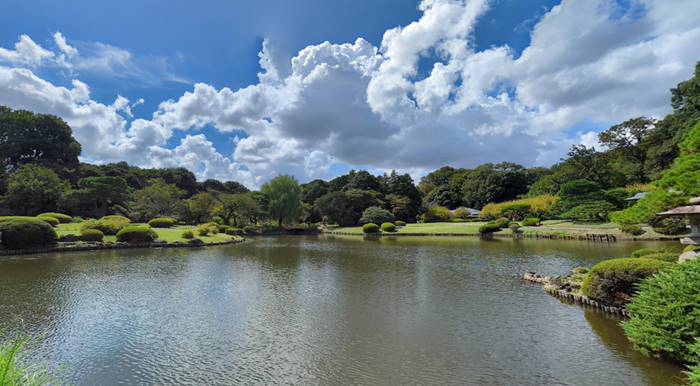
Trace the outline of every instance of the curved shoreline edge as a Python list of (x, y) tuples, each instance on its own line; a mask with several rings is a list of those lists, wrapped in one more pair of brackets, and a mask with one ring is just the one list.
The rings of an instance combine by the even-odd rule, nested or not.
[(609, 306), (605, 305), (586, 296), (576, 294), (550, 286), (552, 277), (540, 275), (534, 272), (526, 272), (522, 278), (524, 281), (544, 286), (544, 291), (551, 295), (560, 299), (560, 300), (564, 300), (584, 306), (586, 306), (600, 310), (604, 312), (616, 315), (625, 318), (629, 317), (628, 311), (621, 307)]
[[(631, 241), (676, 241), (682, 238), (682, 236), (673, 236), (652, 238), (622, 237), (610, 234), (592, 234), (570, 235), (561, 235), (545, 233), (523, 233), (516, 236), (512, 234), (492, 234), (492, 237), (510, 239), (523, 239), (521, 238), (548, 240), (564, 240), (581, 241), (604, 242)], [(385, 233), (367, 234), (350, 232), (322, 231), (321, 234), (343, 236), (368, 237), (403, 237), (407, 236), (418, 237), (477, 237), (482, 238), (481, 233), (418, 233), (414, 232), (398, 233)]]
[(0, 250), (0, 257), (8, 257), (24, 255), (51, 253), (81, 252), (107, 250), (126, 249), (159, 249), (182, 248), (200, 248), (204, 247), (228, 245), (241, 243), (247, 240), (245, 238), (224, 241), (199, 244), (179, 243), (159, 243), (157, 242), (146, 244), (110, 243), (86, 244), (71, 246), (57, 246), (46, 248), (40, 248), (17, 250)]

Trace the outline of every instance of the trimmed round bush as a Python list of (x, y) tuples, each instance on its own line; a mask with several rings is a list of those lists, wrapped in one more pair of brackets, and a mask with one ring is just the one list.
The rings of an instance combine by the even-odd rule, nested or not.
[(65, 214), (52, 212), (48, 212), (46, 213), (42, 213), (37, 216), (38, 217), (52, 217), (56, 219), (61, 223), (71, 223), (74, 219), (70, 216)]
[(37, 219), (16, 219), (12, 220), (0, 222), (1, 244), (8, 249), (18, 249), (50, 246), (56, 244), (58, 238), (56, 233), (52, 227), (44, 221)]
[(539, 226), (540, 224), (540, 219), (538, 218), (531, 217), (529, 218), (525, 218), (522, 222), (522, 226)]
[(621, 227), (620, 225), (620, 230), (625, 233), (630, 234), (634, 236), (638, 236), (643, 234), (646, 232), (638, 225), (622, 225)]
[(192, 239), (194, 238), (194, 234), (193, 232), (188, 230), (189, 231), (184, 231), (181, 236), (182, 238), (187, 239)]
[(367, 208), (363, 211), (362, 216), (359, 221), (360, 225), (368, 223), (374, 223), (376, 224), (388, 222), (394, 222), (395, 218), (392, 212), (377, 206), (372, 206)]
[(501, 230), (501, 228), (495, 224), (493, 223), (488, 223), (483, 225), (478, 228), (478, 232), (482, 234), (487, 234), (497, 232)]
[(644, 279), (655, 274), (661, 270), (669, 268), (674, 266), (674, 264), (659, 260), (643, 258), (622, 258), (620, 259), (612, 259), (603, 261), (593, 266), (583, 282), (582, 287), (583, 293), (587, 296), (608, 305), (621, 306), (629, 302), (635, 291), (635, 286)]
[(662, 251), (660, 251), (655, 249), (647, 248), (641, 248), (643, 249), (635, 250), (630, 256), (630, 257), (635, 258), (644, 257), (642, 256), (658, 253)]
[(53, 227), (57, 227), (60, 223), (59, 220), (53, 217), (43, 216), (38, 216), (37, 218), (41, 220), (46, 222)]
[(407, 225), (406, 222), (399, 220), (397, 220), (393, 223), (397, 226), (403, 227)]
[(131, 221), (127, 218), (123, 216), (115, 215), (111, 215), (103, 217), (98, 220), (92, 220), (84, 222), (81, 229), (97, 229), (101, 231), (106, 235), (115, 235), (123, 228), (128, 225)]
[(504, 229), (509, 227), (510, 221), (508, 218), (502, 217), (495, 220), (494, 223), (497, 226), (501, 229)]
[(151, 243), (158, 237), (155, 231), (154, 231), (147, 225), (143, 225), (140, 224), (136, 225), (128, 225), (121, 229), (117, 234), (117, 240), (121, 242), (134, 243), (134, 244)]
[(380, 229), (378, 225), (373, 223), (367, 223), (362, 226), (363, 233), (370, 234), (374, 233), (378, 233)]
[(82, 241), (91, 242), (99, 242), (103, 240), (104, 234), (100, 230), (96, 229), (86, 229), (81, 231), (81, 239)]
[(153, 228), (168, 228), (172, 227), (176, 225), (176, 220), (172, 218), (162, 217), (160, 218), (155, 218), (149, 221), (148, 225)]
[(679, 258), (679, 254), (670, 252), (658, 252), (660, 253), (655, 253), (642, 256), (644, 257), (642, 258), (659, 260), (673, 263), (678, 262)]
[(204, 228), (198, 228), (197, 230), (197, 234), (200, 236), (208, 236), (210, 232), (210, 229), (206, 227), (202, 227)]
[(382, 223), (381, 228), (380, 226), (381, 231), (391, 233), (396, 232), (396, 227), (393, 223), (389, 222), (384, 222), (386, 223)]
[(700, 336), (700, 284), (700, 260), (693, 260), (680, 264), (676, 264), (670, 269), (666, 269), (641, 283), (638, 288), (638, 293), (626, 307), (630, 314), (630, 319), (623, 323), (624, 332), (637, 349), (648, 355), (656, 355), (681, 361), (685, 363), (700, 363), (700, 351), (693, 350), (691, 346), (697, 345), (697, 340)]

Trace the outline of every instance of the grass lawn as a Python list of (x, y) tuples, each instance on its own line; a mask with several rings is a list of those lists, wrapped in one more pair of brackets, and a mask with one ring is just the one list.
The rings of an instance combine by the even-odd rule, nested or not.
[[(189, 240), (182, 238), (182, 233), (189, 230), (193, 232), (196, 238), (200, 239), (205, 243), (212, 243), (228, 241), (238, 236), (233, 236), (222, 233), (214, 234), (210, 234), (207, 236), (201, 236), (197, 234), (195, 226), (178, 226), (171, 228), (152, 228), (158, 235), (158, 239), (170, 243), (177, 241), (185, 243)], [(67, 224), (60, 224), (55, 229), (59, 236), (70, 235), (80, 235), (81, 223), (69, 223)], [(104, 241), (109, 241), (116, 242), (116, 236), (105, 235)]]
[[(598, 234), (613, 235), (620, 239), (632, 237), (620, 231), (616, 224), (611, 223), (593, 224), (579, 224), (563, 220), (552, 220), (550, 221), (544, 221), (541, 226), (535, 227), (521, 227), (522, 233), (533, 233), (559, 235), (577, 235)], [(408, 224), (407, 226), (398, 228), (396, 233), (423, 234), (471, 234), (478, 233), (478, 228), (487, 222), (456, 223), (448, 222), (432, 223)], [(657, 233), (647, 226), (642, 226), (646, 233), (638, 237), (640, 239), (661, 239), (669, 237)], [(341, 227), (328, 230), (328, 232), (338, 232), (350, 234), (363, 234), (361, 227)], [(512, 232), (508, 229), (504, 229), (497, 233), (502, 234), (511, 234)]]

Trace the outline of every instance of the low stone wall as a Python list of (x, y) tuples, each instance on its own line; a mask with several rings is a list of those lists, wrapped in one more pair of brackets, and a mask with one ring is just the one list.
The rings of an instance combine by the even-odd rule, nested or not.
[(0, 256), (9, 256), (35, 254), (65, 252), (77, 252), (103, 250), (126, 249), (141, 249), (146, 248), (150, 249), (167, 248), (198, 248), (212, 246), (216, 246), (240, 243), (246, 240), (242, 238), (218, 242), (198, 244), (180, 243), (171, 243), (157, 242), (146, 244), (132, 244), (119, 242), (113, 243), (85, 243), (75, 244), (67, 243), (53, 247), (32, 249), (12, 250), (0, 250)]
[(552, 278), (548, 276), (543, 276), (533, 272), (526, 272), (523, 276), (523, 280), (545, 286), (544, 290), (551, 295), (561, 299), (600, 310), (604, 312), (617, 315), (625, 318), (629, 317), (629, 313), (624, 308), (606, 305), (582, 295), (575, 294), (564, 290), (558, 289), (552, 286), (551, 285)]

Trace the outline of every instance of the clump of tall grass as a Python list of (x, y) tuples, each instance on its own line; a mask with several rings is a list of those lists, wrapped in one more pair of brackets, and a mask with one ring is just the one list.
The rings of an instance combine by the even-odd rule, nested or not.
[(27, 339), (22, 337), (4, 339), (0, 337), (0, 386), (33, 386), (53, 384), (60, 384), (61, 382), (55, 379), (44, 366), (33, 362), (28, 357), (29, 351)]

